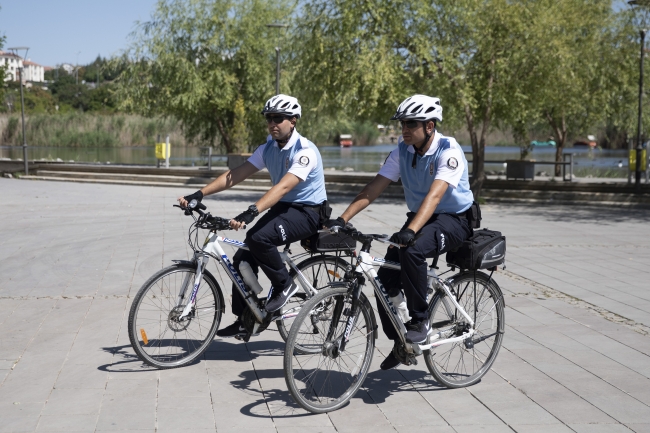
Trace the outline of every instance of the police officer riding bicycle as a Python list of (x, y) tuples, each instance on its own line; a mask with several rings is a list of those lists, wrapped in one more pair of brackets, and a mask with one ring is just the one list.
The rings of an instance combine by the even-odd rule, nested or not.
[[(392, 151), (377, 175), (356, 197), (341, 216), (326, 223), (326, 227), (343, 226), (376, 199), (390, 183), (402, 179), (408, 212), (406, 221), (401, 230), (393, 234), (390, 240), (403, 246), (389, 249), (384, 259), (401, 263), (401, 272), (381, 267), (377, 274), (392, 298), (398, 298), (402, 289), (411, 319), (407, 324), (406, 340), (412, 343), (421, 343), (425, 341), (431, 328), (427, 314), (427, 267), (426, 258), (434, 257), (457, 247), (472, 234), (466, 214), (473, 204), (473, 195), (469, 186), (467, 162), (460, 146), (453, 137), (446, 137), (436, 131), (437, 122), (442, 122), (442, 107), (438, 98), (421, 95), (414, 95), (404, 100), (391, 119), (400, 121), (402, 133), (397, 148)], [(399, 338), (380, 302), (376, 302), (383, 329), (388, 338), (398, 344)], [(387, 370), (400, 365), (394, 349), (381, 364), (381, 370)]]
[[(263, 168), (267, 168), (274, 186), (245, 211), (231, 220), (230, 224), (233, 229), (243, 228), (264, 211), (269, 210), (246, 234), (245, 243), (249, 246), (249, 251), (241, 249), (234, 256), (233, 263), (238, 272), (241, 262), (248, 262), (257, 276), (260, 267), (272, 283), (265, 306), (267, 313), (273, 313), (281, 309), (298, 288), (291, 278), (281, 259), (277, 246), (288, 244), (308, 237), (316, 233), (327, 212), (327, 200), (321, 156), (316, 146), (310, 141), (299, 134), (295, 127), (297, 121), (301, 116), (301, 107), (296, 98), (281, 94), (268, 99), (262, 111), (267, 121), (269, 136), (267, 142), (259, 146), (248, 160), (240, 166), (225, 173), (199, 191), (177, 200), (184, 206), (193, 199), (201, 200), (205, 196), (223, 191), (241, 182)], [(246, 306), (238, 291), (233, 289), (232, 310), (237, 319), (233, 324), (218, 331), (217, 335), (221, 337), (242, 336), (246, 334), (241, 318)]]

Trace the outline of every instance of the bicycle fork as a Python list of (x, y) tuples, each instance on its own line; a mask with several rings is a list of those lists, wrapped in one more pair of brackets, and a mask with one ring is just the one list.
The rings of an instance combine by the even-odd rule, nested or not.
[[(179, 321), (183, 320), (192, 310), (196, 302), (196, 298), (202, 277), (203, 271), (209, 259), (208, 256), (197, 257), (195, 254), (195, 259), (197, 268), (193, 286), (189, 301), (183, 310), (182, 314), (178, 318)], [(190, 279), (190, 274), (186, 275), (177, 300), (177, 307), (180, 307), (183, 303)]]

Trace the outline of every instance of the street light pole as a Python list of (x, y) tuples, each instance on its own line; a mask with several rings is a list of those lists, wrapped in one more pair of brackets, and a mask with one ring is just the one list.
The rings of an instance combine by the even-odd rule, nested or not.
[(637, 129), (636, 163), (635, 166), (635, 192), (640, 192), (641, 184), (640, 186), (641, 176), (642, 154), (643, 149), (641, 140), (642, 128), (642, 111), (643, 89), (644, 64), (645, 38), (647, 31), (646, 29), (640, 30), (641, 44), (640, 67), (639, 90), (638, 122)]
[(281, 93), (280, 92), (280, 47), (275, 47), (276, 53), (276, 95)]
[[(23, 153), (24, 167), (25, 175), (28, 175), (28, 161), (27, 152), (26, 131), (25, 127), (24, 104), (23, 84), (24, 62), (23, 66), (18, 68), (21, 99), (21, 109), (22, 123)], [(12, 48), (7, 48), (10, 50), (18, 57), (17, 51), (21, 50), (25, 50), (25, 56), (22, 61), (27, 58), (29, 47), (14, 47)]]
[[(280, 93), (280, 46), (275, 47), (276, 55), (276, 86), (275, 84), (276, 95)], [(274, 23), (272, 24), (267, 24), (267, 28), (287, 28), (288, 24)]]

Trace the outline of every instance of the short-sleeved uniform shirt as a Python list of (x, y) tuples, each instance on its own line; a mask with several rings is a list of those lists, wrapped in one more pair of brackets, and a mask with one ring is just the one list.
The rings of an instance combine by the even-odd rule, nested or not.
[(468, 164), (461, 147), (453, 137), (446, 137), (436, 131), (432, 144), (424, 155), (416, 157), (416, 167), (411, 166), (415, 152), (412, 145), (406, 145), (400, 135), (397, 148), (391, 152), (378, 174), (395, 182), (401, 177), (408, 208), (412, 212), (418, 211), (434, 180), (441, 179), (448, 183), (449, 186), (434, 213), (461, 213), (469, 209), (473, 201), (473, 195), (469, 187), (468, 170)]
[(291, 137), (286, 145), (280, 148), (275, 140), (269, 135), (266, 143), (259, 146), (248, 160), (252, 164), (259, 170), (267, 168), (274, 186), (288, 173), (295, 174), (301, 181), (279, 201), (282, 202), (312, 205), (317, 205), (327, 200), (321, 155), (316, 146), (310, 141), (301, 135), (294, 129)]

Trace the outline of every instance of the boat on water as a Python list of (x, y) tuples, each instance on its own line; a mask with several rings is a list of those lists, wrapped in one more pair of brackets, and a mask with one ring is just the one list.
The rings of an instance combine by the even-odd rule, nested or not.
[(353, 142), (352, 135), (350, 134), (340, 134), (339, 139), (339, 144), (341, 148), (346, 148), (351, 147), (353, 146)]

